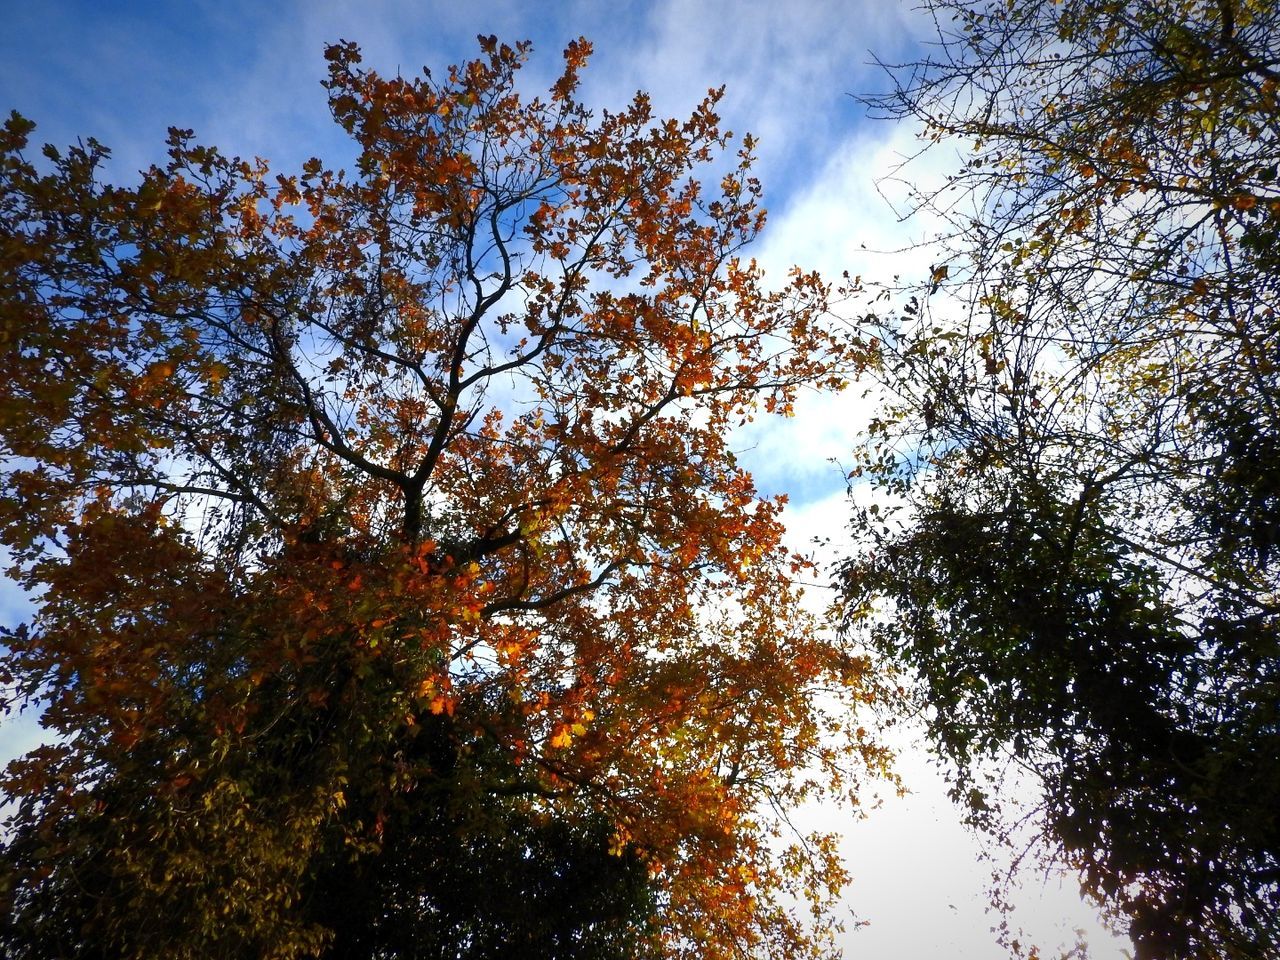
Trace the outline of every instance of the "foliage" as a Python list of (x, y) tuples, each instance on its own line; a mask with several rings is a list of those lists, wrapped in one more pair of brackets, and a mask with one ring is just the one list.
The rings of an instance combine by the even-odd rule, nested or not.
[(949, 226), (945, 258), (881, 338), (891, 397), (858, 469), (898, 496), (894, 506), (857, 515), (864, 548), (845, 567), (850, 622), (917, 679), (936, 747), (956, 769), (955, 793), (977, 822), (1002, 834), (1012, 826), (990, 790), (1005, 761), (1032, 774), (1043, 790), (1038, 816), (1046, 851), (1079, 869), (1084, 890), (1129, 924), (1139, 958), (1264, 957), (1280, 937), (1280, 652), (1276, 546), (1280, 541), (1280, 332), (1276, 240), (1280, 219), (1279, 22), (1274, 4), (1222, 0), (941, 3), (928, 5), (940, 29), (940, 56), (890, 71), (898, 86), (875, 104), (892, 115), (920, 118), (930, 141), (962, 138), (973, 150), (942, 191), (915, 199)]
[(416, 756), (429, 756), (433, 770), (451, 774), (418, 786), (427, 796), (400, 795), (384, 819), (381, 848), (371, 856), (352, 857), (347, 849), (338, 849), (321, 858), (306, 899), (306, 914), (335, 932), (329, 956), (359, 958), (486, 958), (542, 956), (627, 960), (655, 956), (653, 927), (658, 906), (646, 866), (634, 850), (610, 851), (612, 824), (590, 809), (552, 817), (534, 810), (518, 792), (483, 794), (496, 775), (509, 787), (516, 781), (516, 771), (490, 769), (507, 761), (486, 739), (460, 744), (455, 721), (442, 715), (429, 719), (411, 748)]
[[(806, 566), (781, 546), (780, 501), (761, 499), (725, 444), (728, 428), (763, 411), (785, 413), (803, 385), (836, 386), (865, 356), (822, 326), (832, 288), (799, 269), (776, 291), (740, 252), (763, 225), (749, 139), (727, 164), (712, 91), (685, 122), (653, 119), (646, 96), (595, 119), (574, 96), (588, 45), (573, 43), (549, 98), (522, 99), (514, 79), (527, 50), (482, 40), (483, 56), (439, 78), (386, 79), (364, 68), (353, 44), (328, 48), (330, 108), (359, 150), (350, 173), (310, 160), (295, 177), (197, 145), (190, 131), (171, 130), (168, 160), (128, 186), (101, 182), (105, 148), (95, 142), (29, 159), (30, 122), (13, 115), (0, 142), (3, 492), (0, 522), (17, 578), (39, 599), (34, 621), (9, 632), (3, 670), (20, 700), (41, 703), (52, 742), (10, 766), (4, 788), (17, 804), (5, 845), (6, 937), (79, 956), (313, 956), (353, 933), (316, 908), (361, 876), (389, 900), (359, 936), (392, 938), (392, 901), (442, 902), (436, 881), (468, 889), (461, 872), (489, 869), (540, 910), (548, 889), (579, 892), (577, 879), (545, 889), (520, 860), (522, 848), (553, 870), (594, 862), (602, 829), (618, 866), (601, 891), (622, 899), (547, 922), (583, 932), (612, 909), (669, 956), (820, 955), (833, 925), (822, 912), (844, 879), (830, 837), (783, 838), (786, 811), (816, 792), (848, 793), (884, 754), (845, 729), (847, 710), (873, 692), (865, 667), (802, 612), (793, 577)], [(426, 936), (450, 937), (456, 916), (401, 919)], [(628, 863), (643, 863), (647, 888), (638, 889)], [(661, 926), (639, 921), (649, 903)], [(788, 904), (810, 902), (812, 922)]]

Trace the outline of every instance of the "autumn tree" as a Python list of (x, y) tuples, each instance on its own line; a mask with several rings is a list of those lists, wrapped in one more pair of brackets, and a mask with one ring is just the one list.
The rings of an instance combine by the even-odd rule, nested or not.
[[(37, 606), (32, 622), (7, 629), (3, 671), (15, 702), (39, 705), (50, 741), (9, 767), (3, 785), (16, 807), (3, 843), (4, 949), (18, 956), (304, 957), (356, 943), (393, 951), (396, 922), (447, 940), (456, 917), (426, 915), (454, 871), (481, 870), (538, 909), (549, 895), (580, 897), (555, 923), (580, 943), (603, 922), (668, 956), (821, 955), (834, 925), (823, 911), (845, 877), (830, 838), (786, 831), (786, 812), (820, 792), (852, 796), (858, 777), (885, 757), (846, 728), (847, 710), (872, 692), (865, 666), (801, 612), (795, 578), (805, 565), (781, 546), (781, 500), (760, 498), (727, 444), (731, 427), (760, 414), (785, 414), (802, 386), (835, 386), (865, 358), (823, 325), (832, 288), (798, 269), (776, 290), (742, 252), (764, 224), (748, 137), (733, 157), (710, 93), (686, 121), (654, 119), (645, 95), (595, 118), (574, 95), (589, 45), (574, 42), (549, 97), (525, 99), (515, 81), (527, 49), (482, 39), (483, 56), (440, 77), (381, 78), (348, 42), (328, 48), (330, 109), (357, 149), (349, 172), (310, 159), (295, 176), (197, 144), (191, 131), (171, 130), (168, 161), (125, 185), (104, 181), (100, 143), (28, 155), (31, 122), (12, 115), (0, 142), (2, 538)], [(320, 908), (364, 877), (366, 926), (345, 927)], [(492, 908), (452, 948), (458, 952), (528, 921)], [(583, 894), (568, 865), (603, 855), (618, 863), (601, 874), (603, 905)], [(526, 854), (565, 882), (529, 875)]]
[(1083, 889), (1130, 929), (1139, 958), (1262, 958), (1280, 941), (1280, 661), (1278, 569), (1280, 537), (1280, 324), (1277, 320), (1280, 139), (1280, 17), (1274, 4), (1232, 0), (939, 2), (927, 5), (940, 30), (937, 56), (888, 71), (897, 86), (872, 104), (891, 115), (922, 121), (926, 142), (960, 143), (971, 151), (941, 191), (915, 199), (945, 225), (939, 258), (899, 318), (881, 331), (890, 396), (859, 469), (893, 494), (890, 506), (860, 511), (855, 523), (864, 546), (845, 568), (850, 625), (915, 676), (935, 746), (954, 765), (955, 793), (977, 823), (1005, 835), (1018, 805), (1000, 803), (1001, 770), (1025, 770), (1041, 790), (1036, 814), (1046, 855), (1078, 869)]

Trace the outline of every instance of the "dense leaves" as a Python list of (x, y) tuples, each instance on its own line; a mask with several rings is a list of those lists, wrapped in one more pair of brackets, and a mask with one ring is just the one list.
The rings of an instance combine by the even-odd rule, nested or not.
[(936, 745), (957, 771), (956, 792), (978, 822), (1000, 832), (1010, 826), (990, 788), (1007, 761), (1037, 778), (1045, 850), (1079, 869), (1084, 889), (1129, 926), (1139, 958), (1268, 957), (1280, 936), (1280, 594), (1277, 577), (1280, 332), (1275, 236), (1280, 217), (1277, 10), (1273, 4), (1245, 2), (934, 2), (942, 54), (892, 74), (900, 83), (879, 107), (924, 121), (927, 138), (967, 140), (972, 156), (939, 194), (918, 199), (952, 228), (923, 298), (881, 332), (892, 403), (877, 423), (860, 469), (895, 495), (893, 507), (859, 514), (864, 547), (845, 569), (851, 621), (917, 679)]
[[(433, 769), (446, 775), (421, 786), (427, 795), (402, 794), (387, 813), (379, 852), (354, 859), (345, 848), (329, 852), (311, 882), (304, 909), (313, 919), (335, 931), (329, 956), (357, 958), (490, 958), (539, 956), (625, 960), (655, 955), (656, 889), (636, 851), (611, 851), (612, 824), (590, 810), (555, 816), (530, 811), (517, 792), (485, 794), (497, 772), (489, 768), (505, 759), (485, 740), (462, 745), (454, 721), (440, 716), (429, 719), (411, 749), (416, 756), (428, 751)], [(509, 789), (515, 781), (515, 770), (500, 774)]]
[[(439, 78), (386, 79), (364, 68), (353, 44), (328, 48), (330, 108), (358, 150), (349, 173), (311, 159), (296, 177), (226, 156), (173, 129), (168, 160), (128, 186), (103, 182), (99, 143), (28, 157), (29, 121), (12, 116), (0, 141), (2, 536), (38, 606), (33, 621), (9, 633), (3, 669), (16, 701), (39, 702), (51, 742), (9, 767), (4, 789), (18, 804), (4, 845), (5, 948), (25, 956), (309, 957), (331, 948), (394, 952), (405, 929), (467, 956), (510, 934), (559, 956), (566, 936), (590, 955), (646, 945), (672, 956), (818, 955), (832, 926), (820, 911), (844, 880), (830, 837), (782, 837), (786, 811), (816, 792), (849, 793), (882, 753), (846, 730), (847, 709), (871, 694), (865, 666), (803, 614), (793, 578), (805, 565), (781, 546), (780, 500), (761, 499), (725, 443), (730, 426), (764, 412), (786, 413), (802, 385), (836, 385), (865, 358), (822, 326), (832, 289), (799, 269), (774, 291), (741, 252), (763, 225), (749, 141), (731, 158), (710, 95), (685, 122), (653, 119), (646, 97), (596, 119), (573, 97), (588, 45), (575, 42), (548, 99), (523, 100), (514, 78), (526, 51), (485, 39), (482, 57)], [(491, 899), (470, 925), (444, 907), (443, 884), (481, 903), (470, 871), (484, 872), (537, 912), (558, 895), (576, 906), (520, 919)], [(364, 878), (361, 913), (348, 928), (321, 907)], [(600, 899), (581, 896), (581, 871), (599, 862), (601, 842), (617, 865), (601, 871)], [(814, 921), (797, 914), (788, 897), (813, 904)]]

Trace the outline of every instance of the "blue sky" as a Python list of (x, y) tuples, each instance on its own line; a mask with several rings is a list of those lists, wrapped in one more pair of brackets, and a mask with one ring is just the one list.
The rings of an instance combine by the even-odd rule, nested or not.
[(587, 96), (603, 105), (617, 104), (641, 87), (653, 96), (657, 110), (676, 113), (693, 105), (707, 87), (728, 84), (724, 112), (730, 129), (749, 129), (765, 138), (761, 164), (776, 198), (804, 179), (783, 174), (813, 169), (856, 123), (859, 110), (848, 94), (867, 85), (869, 49), (901, 51), (909, 38), (905, 18), (893, 10), (868, 16), (854, 4), (814, 3), (772, 7), (764, 4), (548, 3), (479, 2), (467, 7), (428, 2), (295, 3), (206, 2), (172, 3), (47, 2), (10, 5), (0, 46), (0, 86), (11, 105), (40, 122), (43, 136), (59, 143), (90, 134), (115, 148), (122, 165), (132, 169), (156, 158), (167, 125), (184, 126), (231, 152), (262, 155), (286, 167), (337, 141), (319, 85), (324, 74), (323, 45), (339, 38), (355, 40), (381, 71), (414, 73), (425, 64), (438, 68), (474, 54), (476, 34), (496, 33), (502, 40), (531, 39), (538, 53), (526, 71), (534, 85), (556, 73), (560, 49), (581, 34), (595, 42), (597, 52), (586, 82)]
[[(279, 172), (292, 172), (311, 154), (339, 164), (348, 151), (325, 106), (323, 45), (340, 38), (359, 42), (369, 65), (385, 73), (439, 70), (474, 55), (476, 34), (533, 40), (536, 51), (526, 71), (529, 90), (543, 90), (560, 69), (559, 53), (570, 39), (586, 35), (597, 51), (584, 77), (583, 98), (597, 107), (621, 107), (639, 88), (650, 92), (659, 115), (686, 114), (710, 87), (728, 86), (721, 112), (727, 129), (756, 133), (770, 223), (755, 253), (776, 278), (794, 262), (835, 277), (843, 270), (886, 278), (896, 273), (921, 279), (928, 273), (928, 255), (919, 251), (877, 256), (866, 250), (897, 250), (928, 231), (928, 223), (901, 223), (875, 183), (915, 147), (912, 130), (864, 119), (851, 93), (878, 89), (886, 81), (870, 61), (906, 58), (925, 37), (925, 26), (907, 6), (871, 0), (766, 2), (747, 0), (504, 2), (247, 2), (113, 2), (109, 0), (8, 0), (0, 33), (0, 110), (15, 109), (39, 123), (36, 139), (62, 145), (91, 135), (113, 149), (110, 177), (127, 181), (137, 169), (163, 160), (166, 127), (192, 127), (200, 140), (237, 155), (266, 157)], [(1004, 956), (989, 929), (999, 919), (983, 913), (989, 865), (978, 863), (978, 844), (962, 830), (926, 755), (903, 733), (901, 769), (913, 795), (886, 801), (858, 823), (816, 810), (813, 819), (844, 829), (854, 882), (848, 892), (848, 909), (871, 924), (845, 936), (846, 956), (876, 960), (995, 960)], [(846, 455), (867, 407), (853, 390), (840, 397), (805, 397), (794, 420), (757, 424), (737, 440), (763, 491), (789, 494), (793, 544), (803, 547), (813, 535), (840, 536), (848, 511), (841, 472), (828, 461)], [(1067, 883), (1031, 878), (1015, 918), (1046, 948), (1045, 957), (1079, 925), (1090, 930), (1094, 960), (1119, 960), (1119, 942), (1106, 939)], [(29, 723), (0, 727), (0, 755), (10, 756), (32, 737)], [(11, 624), (20, 606), (13, 589), (0, 589), (0, 617)], [(943, 152), (916, 170), (920, 177), (939, 176), (948, 159)], [(892, 184), (879, 187), (892, 200)]]

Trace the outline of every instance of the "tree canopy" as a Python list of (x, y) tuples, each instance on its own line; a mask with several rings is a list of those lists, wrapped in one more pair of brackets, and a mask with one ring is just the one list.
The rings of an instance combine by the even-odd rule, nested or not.
[(862, 510), (854, 520), (863, 544), (844, 569), (848, 624), (914, 676), (936, 749), (953, 765), (955, 792), (975, 822), (1003, 834), (1013, 827), (996, 788), (1004, 768), (1028, 771), (1042, 790), (1036, 814), (1046, 854), (1078, 869), (1084, 890), (1130, 927), (1139, 958), (1265, 957), (1280, 939), (1280, 633), (1280, 412), (1277, 231), (1280, 226), (1280, 21), (1275, 4), (1228, 0), (1033, 0), (992, 3), (929, 2), (939, 33), (938, 56), (889, 70), (897, 85), (872, 105), (893, 116), (922, 120), (927, 142), (961, 142), (972, 150), (941, 191), (916, 200), (947, 224), (943, 258), (902, 313), (880, 330), (889, 396), (857, 471), (894, 494), (890, 507)]
[[(761, 414), (786, 413), (802, 386), (836, 386), (866, 361), (866, 347), (824, 326), (833, 288), (798, 268), (775, 290), (742, 251), (764, 225), (748, 137), (734, 155), (710, 94), (686, 120), (654, 119), (645, 95), (596, 118), (574, 95), (590, 46), (574, 42), (549, 96), (525, 99), (515, 79), (528, 50), (487, 39), (480, 57), (439, 77), (380, 77), (348, 42), (327, 49), (329, 106), (357, 154), (345, 173), (312, 158), (297, 175), (226, 155), (173, 128), (167, 161), (126, 184), (102, 179), (106, 148), (94, 141), (30, 156), (31, 122), (13, 114), (0, 133), (0, 314), (4, 319), (0, 367), (0, 534), (37, 606), (31, 622), (7, 631), (1, 670), (12, 703), (38, 704), (51, 741), (8, 767), (3, 789), (17, 804), (3, 843), (3, 950), (18, 957), (304, 957), (342, 950), (399, 956), (405, 932), (468, 957), (507, 937), (567, 957), (657, 950), (665, 956), (822, 955), (834, 926), (823, 910), (845, 879), (830, 836), (792, 836), (786, 812), (816, 793), (852, 796), (860, 776), (886, 760), (848, 715), (875, 691), (865, 663), (802, 612), (795, 578), (808, 567), (781, 545), (780, 499), (762, 499), (726, 444), (730, 426)], [(440, 897), (445, 883), (477, 911), (464, 919)], [(543, 916), (514, 915), (500, 897), (520, 897)], [(486, 900), (473, 871), (504, 887)], [(360, 904), (349, 924), (326, 905)]]

